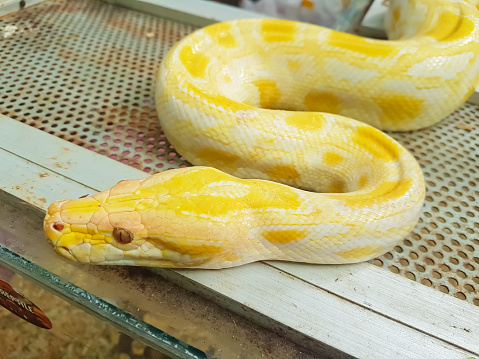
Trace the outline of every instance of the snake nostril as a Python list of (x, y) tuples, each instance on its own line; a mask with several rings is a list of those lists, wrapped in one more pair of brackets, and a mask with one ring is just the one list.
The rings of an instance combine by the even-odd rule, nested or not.
[(64, 225), (60, 223), (57, 223), (53, 225), (52, 228), (58, 231), (62, 231), (64, 227)]

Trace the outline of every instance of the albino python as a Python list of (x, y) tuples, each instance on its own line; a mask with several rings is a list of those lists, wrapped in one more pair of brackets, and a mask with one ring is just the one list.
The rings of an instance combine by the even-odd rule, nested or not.
[(458, 0), (392, 0), (387, 18), (390, 41), (367, 39), (304, 23), (267, 19), (242, 20), (217, 24), (198, 30), (175, 45), (163, 61), (157, 77), (156, 104), (162, 127), (172, 145), (195, 167), (166, 171), (142, 180), (122, 181), (110, 189), (85, 198), (57, 201), (50, 205), (44, 223), (45, 232), (59, 254), (81, 262), (168, 267), (225, 268), (260, 260), (281, 260), (314, 263), (350, 263), (368, 260), (387, 252), (407, 235), (417, 222), (425, 194), (422, 172), (414, 157), (399, 144), (379, 130), (415, 130), (432, 125), (449, 114), (467, 99), (479, 82), (479, 18), (475, 3)]

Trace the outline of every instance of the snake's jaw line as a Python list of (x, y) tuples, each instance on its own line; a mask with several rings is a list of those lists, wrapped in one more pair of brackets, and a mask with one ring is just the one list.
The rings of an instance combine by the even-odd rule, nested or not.
[(77, 259), (72, 255), (70, 251), (67, 247), (59, 246), (55, 246), (54, 248), (57, 253), (71, 260), (77, 261)]

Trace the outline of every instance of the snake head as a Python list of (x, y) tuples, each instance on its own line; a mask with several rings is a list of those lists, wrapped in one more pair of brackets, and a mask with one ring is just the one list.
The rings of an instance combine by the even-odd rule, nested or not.
[(53, 245), (55, 251), (65, 257), (80, 262), (106, 263), (110, 261), (125, 260), (125, 253), (136, 250), (140, 247), (141, 235), (134, 236), (133, 231), (141, 233), (132, 221), (136, 216), (129, 213), (135, 209), (130, 208), (131, 204), (126, 201), (101, 201), (102, 195), (106, 200), (110, 191), (92, 196), (76, 199), (64, 199), (56, 201), (50, 205), (44, 220), (44, 230), (48, 239)]
[(220, 241), (210, 241), (211, 236), (219, 238), (204, 225), (200, 229), (186, 225), (190, 219), (180, 219), (187, 200), (188, 187), (198, 182), (186, 175), (197, 170), (180, 169), (162, 172), (142, 180), (130, 180), (122, 181), (108, 190), (83, 198), (58, 200), (49, 206), (44, 221), (44, 231), (57, 253), (72, 260), (97, 264), (117, 264), (168, 267), (198, 267), (211, 262), (213, 257), (223, 250)]

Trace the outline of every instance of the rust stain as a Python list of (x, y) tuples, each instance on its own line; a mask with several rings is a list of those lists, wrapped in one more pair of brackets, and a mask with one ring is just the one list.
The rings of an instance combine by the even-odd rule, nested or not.
[(47, 177), (49, 174), (46, 172), (42, 173), (40, 173), (39, 176), (41, 178)]
[(464, 123), (458, 123), (454, 126), (457, 128), (462, 130), (471, 131), (475, 129), (475, 126), (470, 124)]
[[(161, 38), (161, 41), (167, 44), (171, 45), (178, 41), (183, 37), (187, 35), (187, 32), (175, 31), (171, 27), (168, 30), (168, 24), (157, 26), (146, 26), (142, 24), (135, 24), (133, 25), (137, 31), (133, 32), (131, 31), (132, 23), (126, 19), (122, 16), (115, 16), (108, 20), (107, 23), (111, 28), (114, 28), (110, 31), (114, 31), (118, 29), (125, 31), (127, 31), (130, 36), (139, 37), (144, 36), (148, 38)], [(191, 28), (192, 32), (195, 28)]]
[[(59, 59), (65, 59), (86, 64), (92, 67), (105, 67), (109, 68), (115, 66), (114, 59), (122, 60), (119, 66), (124, 69), (128, 69), (138, 72), (154, 72), (158, 65), (158, 61), (161, 59), (143, 56), (136, 52), (123, 48), (113, 48), (110, 46), (104, 46), (96, 52), (90, 52), (88, 53), (80, 52), (76, 49), (65, 44), (65, 46), (56, 53)], [(122, 59), (130, 59), (126, 61)]]
[[(25, 201), (20, 202), (21, 204), (29, 206), (34, 208), (38, 208), (33, 204)], [(30, 198), (26, 198), (27, 201), (32, 201), (32, 199)]]
[(54, 3), (50, 5), (48, 9), (48, 13), (66, 13), (73, 14), (82, 13), (87, 14), (93, 11), (89, 11), (89, 8), (83, 8), (76, 6), (75, 7), (75, 2), (62, 2), (58, 3)]
[(44, 198), (38, 198), (31, 190), (25, 189), (24, 188), (25, 195), (21, 197), (23, 197), (23, 201), (20, 202), (21, 204), (29, 206), (35, 208), (42, 208), (42, 205), (46, 203), (48, 201)]
[(67, 162), (63, 163), (59, 162), (56, 162), (52, 165), (55, 167), (63, 169), (67, 169), (71, 166), (71, 162)]

